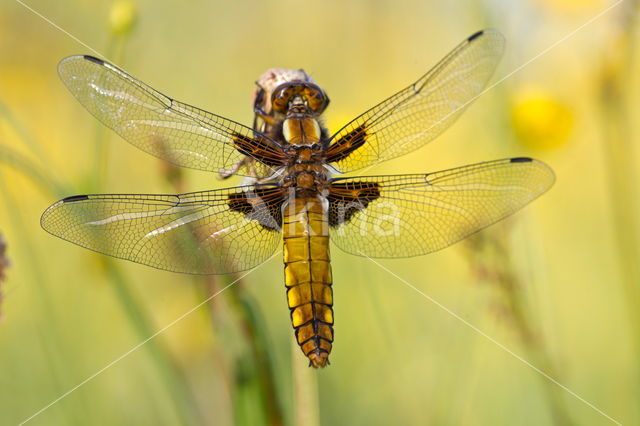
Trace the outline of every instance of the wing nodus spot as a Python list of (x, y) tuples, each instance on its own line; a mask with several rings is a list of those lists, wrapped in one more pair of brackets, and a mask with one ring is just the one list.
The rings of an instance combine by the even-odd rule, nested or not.
[(104, 61), (96, 57), (89, 55), (83, 55), (84, 59), (95, 63), (100, 65), (104, 65), (105, 64)]
[(482, 35), (484, 32), (484, 30), (481, 30), (477, 32), (468, 37), (467, 41), (468, 40), (470, 42)]
[(510, 161), (512, 163), (522, 163), (531, 162), (533, 161), (532, 158), (526, 157), (514, 157), (516, 158), (511, 158)]
[(63, 199), (62, 198), (62, 202), (67, 203), (80, 201), (87, 200), (89, 199), (88, 195), (73, 195), (75, 196), (70, 196)]

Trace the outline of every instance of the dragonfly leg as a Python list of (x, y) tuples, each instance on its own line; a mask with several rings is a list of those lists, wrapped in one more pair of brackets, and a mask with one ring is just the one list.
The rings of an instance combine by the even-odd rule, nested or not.
[(224, 180), (232, 176), (236, 173), (243, 167), (247, 167), (248, 170), (247, 177), (256, 179), (256, 183), (263, 183), (268, 181), (272, 178), (269, 176), (259, 179), (260, 176), (256, 168), (256, 161), (252, 158), (246, 157), (235, 164), (229, 169), (219, 172), (219, 178)]
[(244, 158), (236, 163), (229, 169), (221, 171), (218, 173), (220, 179), (227, 179), (239, 171), (243, 166), (248, 165), (251, 160), (251, 159), (247, 157), (248, 158)]
[(280, 123), (279, 122), (276, 118), (268, 114), (260, 107), (255, 105), (254, 110), (254, 111), (256, 119), (259, 118), (263, 120), (267, 125), (272, 126), (276, 126)]

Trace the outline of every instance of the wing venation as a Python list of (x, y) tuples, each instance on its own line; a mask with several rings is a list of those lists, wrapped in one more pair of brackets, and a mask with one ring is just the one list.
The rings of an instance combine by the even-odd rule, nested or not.
[(552, 187), (555, 178), (552, 170), (542, 162), (526, 158), (513, 158), (475, 164), (434, 173), (387, 176), (376, 176), (341, 178), (334, 179), (329, 196), (330, 223), (332, 227), (331, 238), (338, 247), (351, 254), (383, 258), (395, 258), (421, 255), (442, 249), (512, 214)]
[(56, 236), (97, 252), (170, 271), (197, 274), (223, 274), (249, 269), (269, 258), (279, 246), (281, 221), (279, 214), (284, 198), (280, 187), (266, 186), (248, 186), (176, 195), (84, 195), (68, 197), (54, 204), (43, 213), (41, 224), (44, 229)]
[[(256, 161), (256, 172), (261, 176), (269, 175), (275, 165), (284, 162), (284, 154), (279, 144), (268, 137), (241, 124), (181, 102), (164, 95), (112, 64), (90, 56), (72, 56), (62, 60), (58, 67), (60, 77), (69, 90), (88, 111), (103, 123), (139, 149), (177, 165), (201, 170), (219, 172), (230, 169), (248, 155)], [(251, 141), (255, 148), (250, 152), (240, 149), (238, 140)], [(263, 156), (270, 158), (269, 162), (263, 161)]]
[(496, 30), (485, 30), (471, 36), (459, 45), (433, 68), (414, 83), (390, 97), (353, 120), (331, 137), (327, 156), (340, 172), (350, 172), (409, 153), (434, 139), (453, 123), (458, 117), (480, 94), (494, 71), (504, 49), (504, 37)]

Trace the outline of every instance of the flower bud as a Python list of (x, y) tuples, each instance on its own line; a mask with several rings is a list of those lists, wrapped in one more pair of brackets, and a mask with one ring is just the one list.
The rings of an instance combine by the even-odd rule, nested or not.
[(112, 6), (109, 17), (109, 26), (112, 33), (118, 36), (124, 36), (129, 34), (135, 25), (137, 20), (137, 7), (132, 1), (126, 0), (116, 0)]

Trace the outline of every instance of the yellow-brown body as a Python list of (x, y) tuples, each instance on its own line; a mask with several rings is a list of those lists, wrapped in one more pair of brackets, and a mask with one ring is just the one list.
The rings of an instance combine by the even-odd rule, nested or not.
[(305, 355), (309, 358), (311, 367), (326, 367), (333, 340), (332, 279), (330, 262), (329, 239), (328, 201), (326, 197), (327, 175), (326, 171), (314, 157), (319, 153), (319, 144), (321, 137), (321, 130), (317, 121), (306, 113), (289, 115), (283, 122), (283, 136), (296, 153), (294, 160), (286, 169), (284, 187), (288, 188), (289, 194), (283, 208), (284, 267), (287, 298), (296, 339)]
[(285, 207), (283, 217), (285, 281), (288, 303), (291, 313), (291, 319), (297, 342), (314, 367), (323, 367), (327, 365), (333, 339), (332, 278), (330, 264), (327, 201), (319, 197), (295, 198)]

